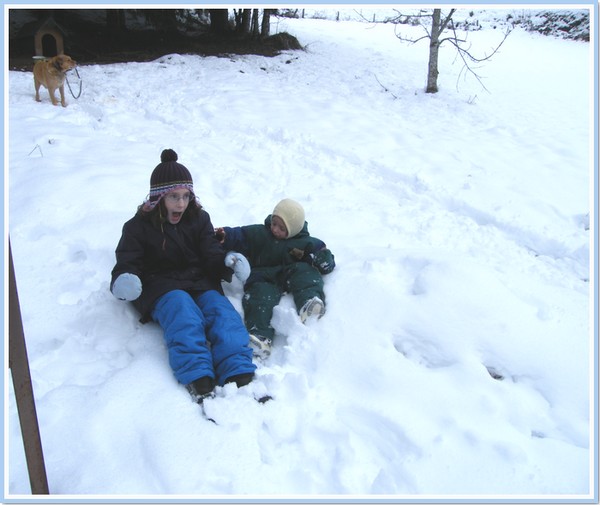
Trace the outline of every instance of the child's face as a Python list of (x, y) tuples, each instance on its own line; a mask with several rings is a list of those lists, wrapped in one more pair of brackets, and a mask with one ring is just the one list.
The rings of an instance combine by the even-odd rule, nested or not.
[(167, 220), (172, 224), (178, 224), (189, 203), (191, 196), (190, 190), (185, 189), (181, 189), (177, 190), (174, 190), (165, 195), (163, 198), (167, 212)]
[(270, 228), (272, 233), (276, 239), (281, 240), (285, 239), (288, 235), (288, 231), (286, 225), (281, 218), (277, 216), (273, 216), (271, 222), (271, 226)]

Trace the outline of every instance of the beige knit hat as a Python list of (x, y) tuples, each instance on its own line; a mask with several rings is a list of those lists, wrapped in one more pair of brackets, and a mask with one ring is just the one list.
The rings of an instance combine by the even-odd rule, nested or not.
[(288, 238), (291, 238), (298, 234), (303, 229), (305, 222), (305, 215), (303, 207), (296, 201), (289, 199), (282, 199), (275, 207), (272, 213), (273, 216), (277, 216), (282, 219), (288, 231)]

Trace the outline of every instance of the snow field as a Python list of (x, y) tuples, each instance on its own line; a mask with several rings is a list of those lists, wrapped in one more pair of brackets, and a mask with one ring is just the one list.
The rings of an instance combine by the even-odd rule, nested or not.
[[(309, 49), (268, 59), (248, 55), (221, 59), (169, 54), (152, 63), (80, 66), (85, 91), (65, 109), (33, 101), (32, 74), (9, 72), (8, 196), (9, 228), (51, 490), (55, 494), (87, 496), (380, 496), (585, 495), (589, 490), (590, 424), (590, 218), (589, 45), (514, 31), (497, 57), (482, 68), (488, 93), (471, 77), (456, 83), (460, 69), (450, 52), (442, 50), (439, 94), (425, 95), (426, 47), (399, 43), (390, 25), (283, 19), (277, 29), (295, 34)], [(196, 192), (216, 226), (260, 223), (283, 196), (297, 199), (305, 206), (311, 234), (324, 240), (335, 254), (337, 269), (326, 278), (327, 314), (319, 322), (301, 325), (289, 296), (276, 309), (273, 322), (278, 334), (272, 358), (259, 368), (257, 381), (242, 391), (227, 385), (205, 408), (218, 425), (206, 421), (170, 372), (159, 327), (140, 324), (133, 308), (113, 298), (107, 288), (121, 228), (147, 194), (149, 175), (166, 147), (172, 147), (193, 174)], [(30, 493), (11, 385), (8, 397), (8, 492), (19, 495)], [(474, 45), (492, 46), (499, 34), (487, 30), (470, 34)], [(241, 313), (241, 284), (224, 285), (228, 296)], [(261, 406), (251, 398), (267, 390), (276, 399)]]

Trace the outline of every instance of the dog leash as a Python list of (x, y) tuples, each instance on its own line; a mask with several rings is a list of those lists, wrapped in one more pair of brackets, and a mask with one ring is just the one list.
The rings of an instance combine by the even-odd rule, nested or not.
[(75, 72), (79, 81), (79, 91), (76, 97), (72, 90), (68, 77), (68, 73), (65, 77), (69, 90), (74, 99), (78, 99), (81, 95), (82, 89), (82, 81), (80, 77), (79, 73), (76, 67), (74, 68)]

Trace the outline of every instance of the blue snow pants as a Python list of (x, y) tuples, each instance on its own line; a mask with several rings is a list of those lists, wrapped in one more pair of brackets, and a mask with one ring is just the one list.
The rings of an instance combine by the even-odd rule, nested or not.
[(184, 385), (205, 376), (211, 376), (221, 386), (232, 376), (254, 372), (256, 367), (252, 362), (252, 349), (248, 346), (249, 335), (240, 316), (227, 298), (214, 290), (204, 292), (194, 297), (184, 290), (174, 290), (161, 296), (156, 303), (151, 316), (163, 328), (171, 367), (177, 380)]

